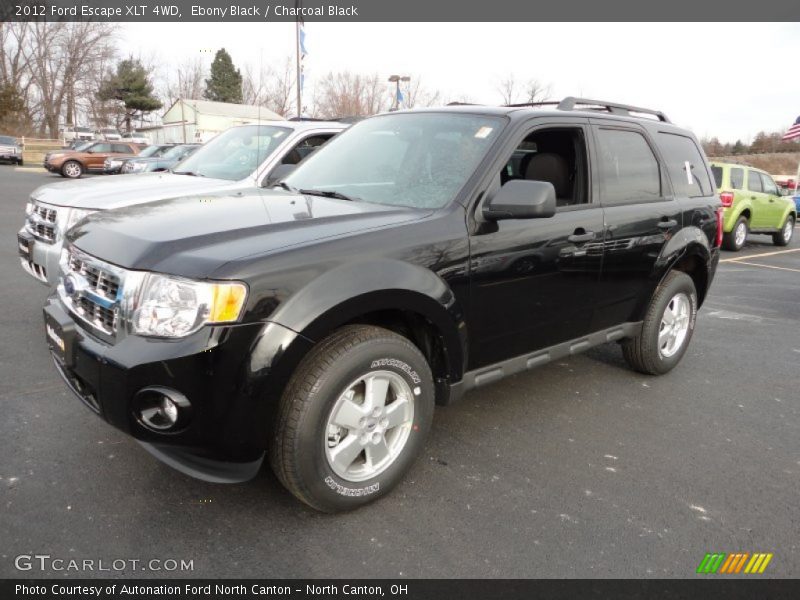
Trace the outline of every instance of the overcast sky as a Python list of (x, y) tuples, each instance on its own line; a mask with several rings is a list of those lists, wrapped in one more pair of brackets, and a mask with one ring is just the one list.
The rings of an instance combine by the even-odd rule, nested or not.
[[(759, 131), (786, 130), (800, 114), (800, 24), (660, 24), (440, 23), (357, 23), (351, 24), (310, 22), (306, 24), (307, 94), (316, 77), (337, 69), (388, 76), (394, 72), (420, 77), (425, 87), (440, 90), (446, 99), (467, 97), (476, 102), (496, 103), (502, 100), (497, 89), (499, 81), (511, 74), (521, 81), (533, 78), (551, 86), (554, 99), (572, 95), (611, 100), (664, 110), (675, 123), (691, 128), (698, 136), (718, 136), (722, 141), (749, 140)], [(133, 23), (121, 25), (124, 42), (120, 51), (175, 64), (202, 54), (209, 65), (215, 49), (226, 47), (237, 66), (278, 63), (294, 53), (294, 23)]]

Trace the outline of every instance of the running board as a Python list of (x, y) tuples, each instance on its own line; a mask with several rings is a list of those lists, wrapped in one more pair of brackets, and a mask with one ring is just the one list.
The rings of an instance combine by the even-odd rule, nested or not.
[(636, 336), (641, 330), (642, 322), (631, 322), (603, 330), (578, 338), (506, 360), (486, 367), (466, 372), (461, 381), (450, 386), (450, 394), (444, 404), (449, 404), (455, 401), (468, 391), (500, 380), (562, 358), (581, 353), (591, 348), (602, 344)]

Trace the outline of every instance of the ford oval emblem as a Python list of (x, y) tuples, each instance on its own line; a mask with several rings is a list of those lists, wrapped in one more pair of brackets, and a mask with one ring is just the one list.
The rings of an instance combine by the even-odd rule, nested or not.
[(71, 296), (75, 293), (76, 287), (76, 282), (72, 276), (67, 276), (64, 280), (64, 289), (67, 294)]

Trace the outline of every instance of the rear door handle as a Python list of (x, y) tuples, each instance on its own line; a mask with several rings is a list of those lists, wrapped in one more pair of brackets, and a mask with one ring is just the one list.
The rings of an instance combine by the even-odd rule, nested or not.
[(677, 226), (677, 221), (673, 219), (669, 219), (671, 220), (663, 220), (659, 222), (657, 226), (662, 229), (670, 229), (676, 226)]
[(572, 243), (581, 243), (590, 241), (595, 239), (595, 233), (592, 231), (586, 231), (583, 233), (575, 233), (569, 236), (568, 236), (567, 240)]

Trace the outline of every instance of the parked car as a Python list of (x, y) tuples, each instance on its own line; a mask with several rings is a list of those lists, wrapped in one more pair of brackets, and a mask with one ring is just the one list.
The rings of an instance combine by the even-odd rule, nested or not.
[(739, 251), (745, 244), (750, 233), (760, 233), (772, 235), (774, 245), (781, 246), (788, 245), (792, 238), (797, 215), (797, 208), (792, 200), (782, 195), (772, 177), (765, 171), (741, 164), (712, 162), (711, 166), (717, 190), (724, 208), (723, 217), (723, 247), (728, 250)]
[(127, 141), (132, 143), (145, 144), (151, 144), (150, 138), (144, 134), (135, 132), (127, 132), (122, 134), (122, 140)]
[(45, 157), (43, 167), (51, 172), (57, 173), (66, 178), (76, 179), (81, 177), (85, 172), (90, 171), (102, 172), (105, 160), (111, 156), (135, 156), (141, 149), (139, 145), (117, 142), (97, 141), (81, 150), (70, 150), (48, 153)]
[(138, 157), (134, 159), (127, 160), (121, 169), (121, 173), (125, 174), (164, 171), (168, 170), (172, 168), (181, 161), (192, 154), (200, 148), (201, 144), (181, 144), (174, 146), (160, 156), (144, 157)]
[(75, 127), (71, 126), (67, 126), (60, 131), (60, 137), (66, 142), (77, 140), (91, 140), (95, 137), (94, 133), (90, 128), (77, 126)]
[[(60, 271), (59, 259), (66, 230), (91, 212), (155, 201), (194, 193), (242, 189), (272, 183), (276, 171), (298, 161), (350, 125), (339, 122), (303, 122), (277, 121), (272, 124), (239, 126), (229, 129), (186, 159), (172, 172), (146, 173), (136, 177), (94, 178), (79, 182), (62, 182), (43, 186), (33, 191), (27, 204), (25, 223), (17, 236), (21, 263), (25, 271), (46, 285), (56, 284)], [(63, 166), (68, 158), (57, 159)]]
[[(72, 141), (68, 145), (63, 146), (62, 151), (67, 150), (74, 150), (81, 151), (87, 148), (93, 144), (97, 140), (83, 140), (77, 139)], [(52, 155), (52, 152), (46, 154), (46, 156)]]
[[(203, 194), (93, 214), (66, 233), (64, 276), (44, 308), (46, 339), (64, 381), (89, 409), (139, 441), (151, 454), (192, 476), (220, 483), (253, 478), (267, 456), (280, 481), (299, 499), (318, 510), (331, 512), (355, 508), (388, 493), (404, 476), (423, 447), (436, 403), (448, 405), (468, 390), (610, 341), (621, 342), (627, 363), (644, 374), (664, 374), (679, 364), (694, 333), (696, 316), (715, 275), (721, 238), (719, 205), (706, 159), (693, 134), (671, 124), (661, 112), (617, 104), (566, 98), (557, 110), (474, 106), (387, 113), (360, 122), (309, 157), (272, 189), (257, 189)], [(533, 270), (488, 270), (475, 279), (472, 263), (550, 244)], [(522, 143), (533, 149), (512, 176), (507, 165)], [(179, 166), (182, 171), (202, 167), (201, 150)]]
[(23, 160), (22, 148), (18, 141), (15, 137), (3, 135), (0, 135), (0, 162), (4, 161), (14, 163), (22, 167), (24, 161)]
[(103, 174), (118, 174), (122, 172), (122, 168), (128, 161), (143, 158), (148, 158), (162, 155), (175, 146), (172, 144), (159, 144), (157, 145), (151, 145), (147, 146), (134, 156), (116, 156), (107, 158), (104, 162)]
[[(113, 128), (102, 128), (96, 132), (96, 138), (103, 139), (109, 141), (119, 141), (122, 137), (120, 133), (117, 129)], [(136, 143), (131, 141), (130, 143)]]

